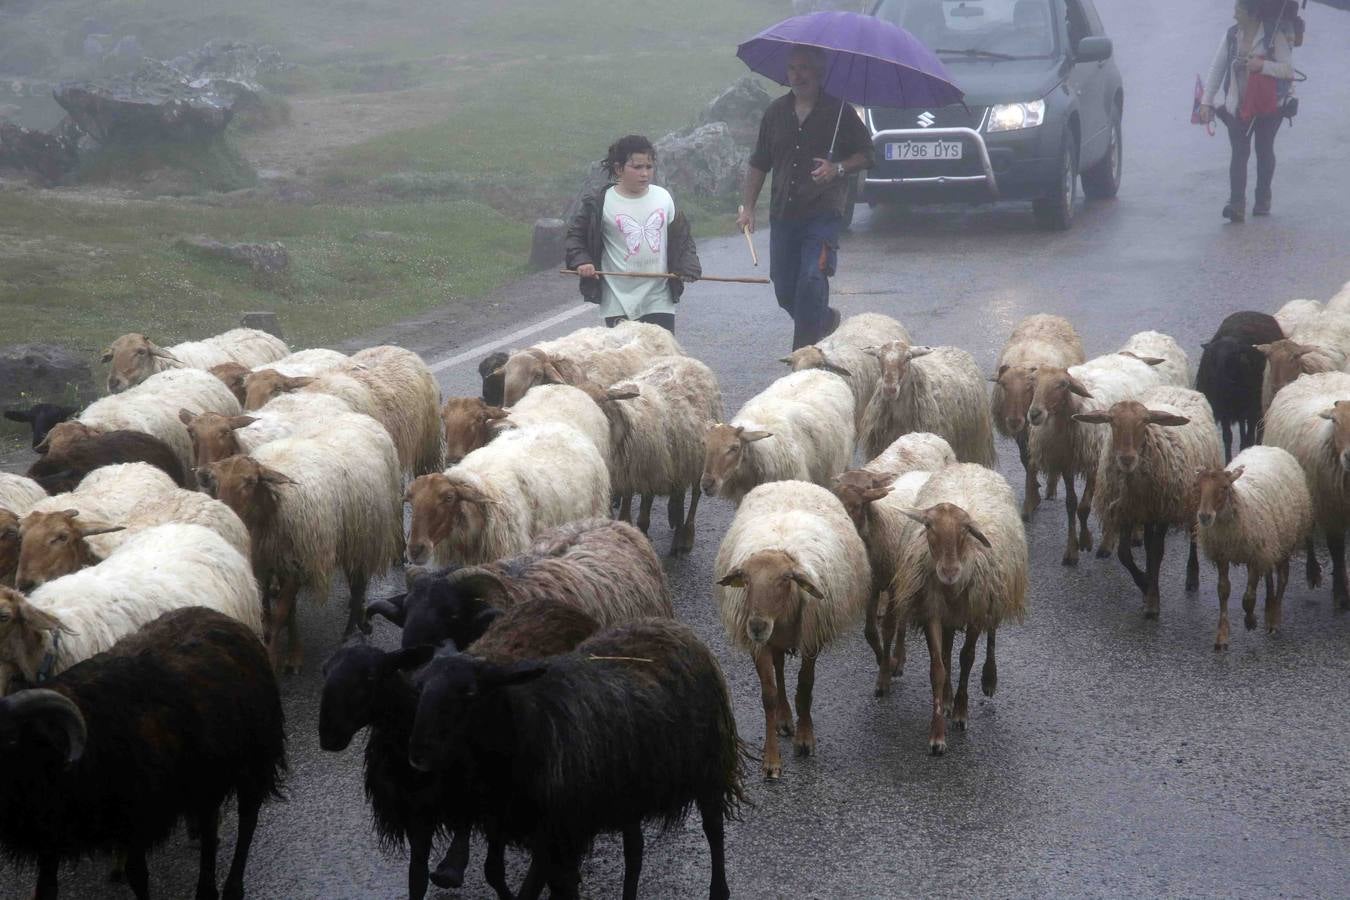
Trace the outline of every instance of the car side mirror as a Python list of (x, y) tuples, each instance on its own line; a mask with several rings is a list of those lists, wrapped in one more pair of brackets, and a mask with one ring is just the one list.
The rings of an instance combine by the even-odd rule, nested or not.
[(1113, 46), (1110, 38), (1102, 36), (1092, 36), (1081, 39), (1078, 43), (1075, 55), (1075, 62), (1096, 62), (1108, 60), (1113, 55)]

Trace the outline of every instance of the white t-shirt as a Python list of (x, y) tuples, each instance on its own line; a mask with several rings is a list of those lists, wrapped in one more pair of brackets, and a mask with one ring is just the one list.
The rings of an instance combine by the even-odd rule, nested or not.
[[(638, 198), (623, 197), (614, 186), (605, 192), (602, 215), (603, 247), (600, 270), (619, 272), (666, 272), (668, 227), (675, 213), (673, 201), (667, 190), (650, 184), (645, 194)], [(651, 313), (674, 313), (675, 307), (666, 279), (602, 277), (601, 314), (606, 317), (619, 316), (634, 320)]]

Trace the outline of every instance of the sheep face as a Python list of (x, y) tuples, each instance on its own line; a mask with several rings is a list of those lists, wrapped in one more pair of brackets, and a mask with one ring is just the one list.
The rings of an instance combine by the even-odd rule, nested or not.
[(503, 405), (509, 407), (518, 402), (530, 388), (543, 384), (567, 382), (557, 365), (557, 361), (541, 350), (531, 349), (512, 354), (504, 365), (493, 374), (500, 374), (503, 379)]
[(547, 665), (532, 661), (500, 665), (456, 653), (443, 653), (432, 658), (413, 679), (420, 694), (409, 743), (409, 764), (420, 771), (429, 771), (445, 766), (454, 755), (471, 723), (474, 707), (497, 690), (537, 678), (548, 672)]
[(99, 558), (85, 541), (87, 537), (124, 530), (119, 526), (80, 522), (78, 509), (68, 509), (57, 512), (33, 512), (24, 517), (20, 525), (20, 546), (16, 579), (16, 584), (21, 591), (28, 592), (52, 580), (98, 563)]
[(408, 561), (415, 565), (422, 565), (431, 559), (435, 546), (448, 538), (456, 528), (476, 530), (482, 529), (486, 523), (483, 507), (494, 502), (470, 485), (449, 479), (443, 474), (430, 474), (415, 479), (407, 490), (404, 500), (412, 506), (410, 534), (407, 546)]
[(879, 360), (881, 369), (881, 378), (876, 389), (882, 398), (888, 401), (893, 401), (899, 399), (901, 386), (908, 375), (910, 364), (912, 360), (932, 352), (932, 348), (912, 346), (903, 341), (895, 340), (877, 347), (863, 348), (865, 352)]
[(1000, 386), (1002, 393), (1002, 405), (994, 412), (1009, 434), (1019, 435), (1026, 426), (1028, 412), (1032, 404), (1036, 383), (1036, 367), (1002, 365), (990, 381)]
[(976, 553), (982, 552), (975, 544), (987, 549), (991, 547), (990, 542), (967, 512), (955, 504), (941, 503), (924, 510), (906, 510), (906, 516), (923, 525), (935, 575), (939, 582), (951, 589), (966, 583), (971, 574)]
[(245, 379), (245, 396), (243, 407), (246, 411), (257, 410), (279, 394), (298, 390), (312, 383), (316, 379), (304, 376), (296, 377), (285, 376), (273, 369), (265, 369), (258, 372), (251, 372)]
[(278, 501), (277, 492), (285, 485), (296, 485), (294, 481), (282, 473), (264, 466), (248, 456), (238, 455), (211, 464), (197, 471), (199, 482), (208, 494), (229, 506), (251, 531), (266, 525), (275, 517)]
[(119, 337), (103, 352), (101, 360), (111, 366), (107, 384), (110, 393), (119, 393), (143, 382), (157, 371), (155, 360), (160, 359), (178, 365), (179, 361), (168, 351), (156, 345), (144, 335), (132, 333)]
[(1202, 469), (1197, 473), (1196, 494), (1198, 498), (1197, 509), (1197, 519), (1200, 526), (1205, 527), (1213, 524), (1232, 509), (1233, 484), (1243, 473), (1244, 467), (1240, 466), (1230, 471), (1223, 469)]
[(494, 436), (492, 424), (507, 417), (507, 412), (502, 408), (489, 405), (479, 398), (467, 398), (453, 397), (448, 399), (442, 407), (440, 413), (444, 431), (447, 460), (450, 464), (456, 464), (471, 452), (486, 445)]
[(0, 666), (9, 665), (17, 669), (29, 683), (35, 682), (45, 648), (45, 635), (51, 632), (66, 630), (58, 618), (29, 604), (22, 594), (10, 588), (0, 586)]
[(1111, 426), (1110, 456), (1122, 473), (1129, 474), (1138, 468), (1141, 452), (1146, 439), (1148, 425), (1173, 427), (1187, 424), (1190, 420), (1186, 417), (1164, 411), (1150, 410), (1138, 401), (1119, 401), (1111, 407), (1109, 411), (1078, 414), (1073, 415), (1075, 421), (1090, 424), (1107, 424)]
[(74, 421), (60, 423), (52, 427), (38, 447), (38, 452), (55, 457), (65, 454), (74, 445), (105, 433), (104, 429)]
[(1336, 401), (1334, 405), (1320, 414), (1321, 417), (1330, 421), (1332, 426), (1330, 436), (1333, 452), (1344, 473), (1350, 474), (1350, 402), (1344, 401)]
[(208, 371), (222, 381), (241, 404), (246, 402), (246, 392), (245, 383), (250, 372), (248, 368), (238, 363), (230, 362), (211, 367)]
[(823, 599), (823, 594), (812, 578), (789, 552), (778, 550), (762, 550), (751, 555), (717, 582), (721, 585), (745, 590), (746, 625), (747, 638), (755, 645), (764, 645), (774, 638), (777, 646), (796, 647), (802, 616), (802, 607), (807, 595), (819, 599)]
[(431, 656), (435, 648), (425, 647), (389, 652), (361, 643), (352, 643), (341, 648), (323, 665), (324, 685), (322, 689), (319, 716), (320, 747), (325, 751), (336, 752), (344, 750), (358, 731), (373, 723), (386, 682), (400, 670), (423, 665)]
[(1036, 369), (1031, 401), (1027, 413), (1028, 422), (1033, 426), (1039, 426), (1052, 417), (1060, 415), (1072, 407), (1071, 395), (1087, 398), (1092, 396), (1085, 386), (1064, 368), (1058, 367), (1041, 366)]
[(43, 444), (49, 432), (55, 425), (64, 421), (76, 414), (75, 408), (52, 404), (38, 403), (24, 410), (9, 410), (4, 413), (4, 418), (13, 421), (26, 423), (30, 425), (32, 433), (32, 446), (35, 451)]
[(793, 372), (809, 369), (820, 369), (838, 374), (846, 378), (851, 377), (851, 372), (843, 367), (831, 362), (820, 348), (814, 345), (810, 345), (795, 350), (787, 356), (780, 358), (781, 362), (787, 363)]
[(1272, 396), (1287, 385), (1309, 371), (1305, 366), (1305, 359), (1315, 348), (1286, 339), (1271, 343), (1255, 345), (1255, 349), (1264, 355), (1271, 382)]
[(186, 427), (191, 438), (197, 467), (204, 467), (239, 453), (240, 447), (234, 431), (254, 423), (257, 419), (247, 416), (224, 416), (213, 412), (194, 416), (189, 410), (181, 409), (178, 416)]
[(0, 506), (0, 585), (12, 586), (18, 563), (21, 542), (19, 528), (19, 520), (16, 514)]
[(887, 495), (898, 476), (891, 474), (877, 474), (864, 469), (846, 471), (834, 479), (833, 492), (841, 501), (860, 534), (865, 534), (868, 517), (867, 511), (870, 504), (881, 499)]
[(702, 492), (712, 494), (720, 493), (724, 485), (736, 472), (746, 453), (746, 446), (751, 443), (771, 437), (773, 433), (764, 431), (747, 431), (744, 427), (719, 423), (709, 426), (706, 437), (705, 464), (701, 482)]
[(420, 646), (437, 646), (449, 641), (459, 648), (466, 648), (481, 636), (500, 614), (500, 605), (509, 602), (503, 584), (495, 576), (477, 567), (467, 567), (441, 576), (433, 575), (418, 577), (403, 602), (402, 647), (409, 648)]

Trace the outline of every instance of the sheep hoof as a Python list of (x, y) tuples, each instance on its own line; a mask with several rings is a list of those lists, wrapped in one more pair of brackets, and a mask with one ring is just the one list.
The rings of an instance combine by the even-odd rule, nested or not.
[(1244, 623), (1246, 630), (1251, 631), (1256, 629), (1257, 625), (1256, 617), (1253, 615), (1249, 615), (1244, 618)]
[(947, 748), (945, 739), (935, 740), (930, 739), (930, 754), (933, 756), (941, 756), (945, 754)]
[(1111, 554), (1111, 550), (1103, 546), (1099, 546), (1095, 554), (1096, 558), (1101, 559), (1107, 559)]
[(1076, 566), (1078, 563), (1078, 557), (1076, 553), (1066, 553), (1061, 562), (1065, 566)]
[(781, 777), (782, 768), (781, 763), (772, 763), (774, 764), (765, 763), (762, 768), (766, 780), (771, 781), (778, 781)]
[(1093, 543), (1090, 536), (1085, 535), (1080, 537), (1078, 544), (1080, 550), (1084, 552), (1091, 551), (1093, 548)]
[(815, 741), (813, 737), (808, 740), (799, 740), (794, 743), (794, 750), (796, 755), (800, 757), (809, 757), (815, 755)]
[(1214, 649), (1216, 652), (1220, 652), (1228, 650), (1229, 646), (1228, 642), (1224, 641), (1216, 641), (1214, 645)]
[(794, 725), (790, 721), (785, 723), (781, 722), (777, 725), (776, 730), (779, 735), (785, 737), (790, 737), (794, 735), (795, 731)]
[(963, 732), (967, 730), (967, 719), (963, 713), (959, 716), (954, 718), (952, 724), (955, 729)]
[(453, 889), (458, 888), (463, 885), (464, 872), (462, 868), (457, 868), (451, 865), (447, 865), (436, 869), (429, 874), (430, 881), (439, 888), (446, 889)]
[(987, 697), (993, 697), (996, 691), (997, 685), (997, 674), (987, 674), (982, 675), (981, 686), (982, 693)]
[(1145, 620), (1157, 620), (1159, 617), (1159, 610), (1156, 608), (1146, 607), (1143, 613)]

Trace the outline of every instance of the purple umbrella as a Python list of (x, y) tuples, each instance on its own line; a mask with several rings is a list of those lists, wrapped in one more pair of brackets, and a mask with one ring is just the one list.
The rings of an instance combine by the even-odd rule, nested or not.
[(787, 85), (787, 57), (796, 44), (824, 49), (828, 58), (822, 91), (846, 101), (871, 106), (905, 108), (942, 106), (963, 101), (963, 92), (954, 85), (939, 58), (905, 29), (879, 18), (855, 13), (827, 11), (789, 18), (772, 26), (737, 47), (737, 56), (754, 72)]

